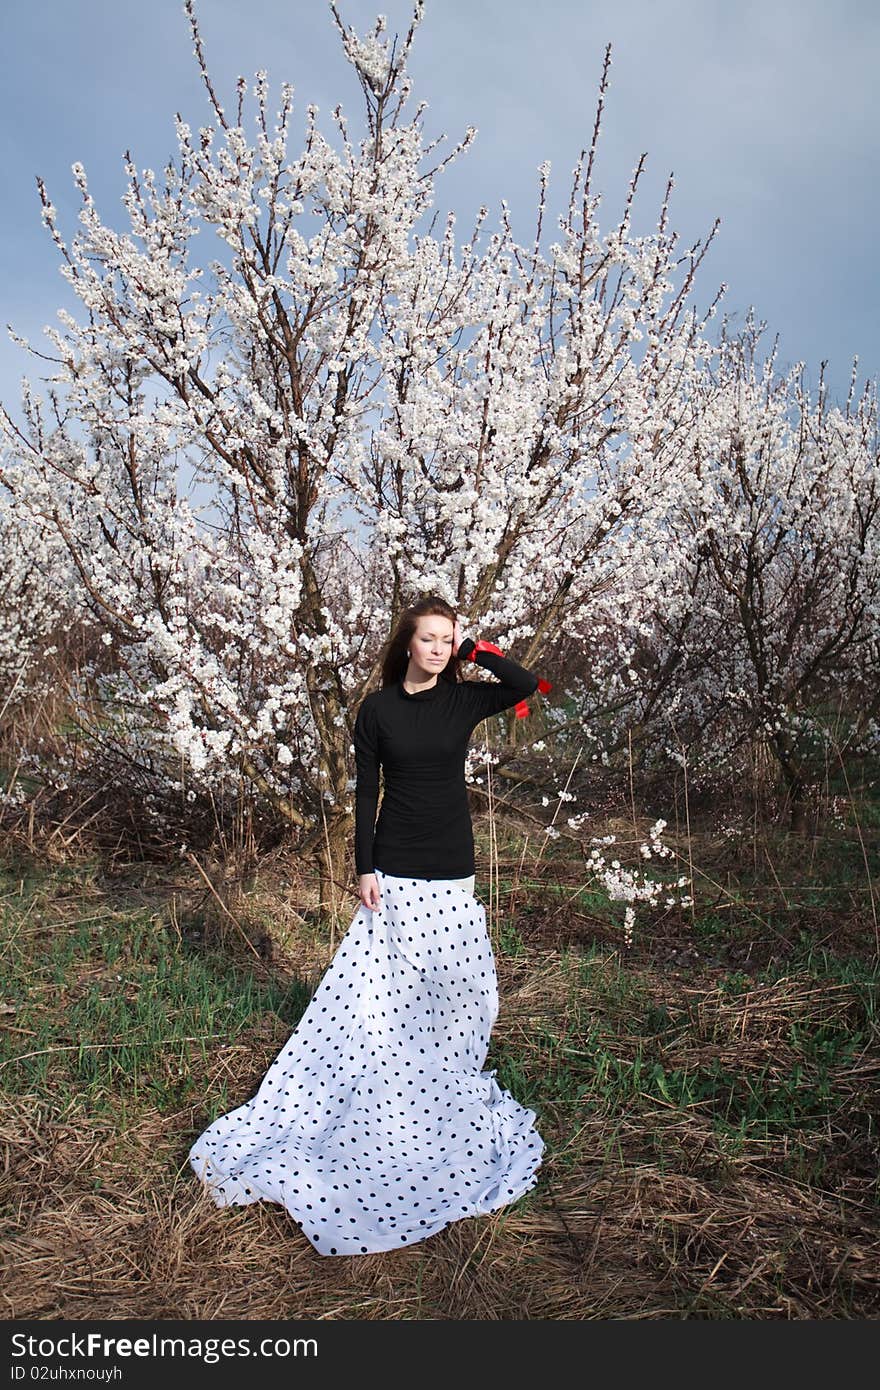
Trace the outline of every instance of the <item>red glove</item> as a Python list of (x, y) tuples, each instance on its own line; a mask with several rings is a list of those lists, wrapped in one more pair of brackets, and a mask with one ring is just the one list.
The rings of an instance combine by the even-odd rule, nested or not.
[[(477, 651), (491, 651), (503, 657), (505, 653), (496, 645), (482, 639), (476, 639), (472, 650), (465, 659), (475, 660)], [(527, 701), (523, 699), (514, 706), (514, 711), (517, 718), (527, 717), (530, 712)], [(542, 693), (548, 693), (552, 688), (552, 684), (542, 677), (538, 678), (538, 690)]]

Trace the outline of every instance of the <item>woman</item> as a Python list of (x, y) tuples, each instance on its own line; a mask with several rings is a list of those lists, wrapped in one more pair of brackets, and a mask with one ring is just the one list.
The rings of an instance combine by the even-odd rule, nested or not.
[[(283, 1204), (319, 1253), (331, 1256), (369, 1253), (414, 1244), (459, 1219), (497, 1210), (533, 1187), (545, 1144), (533, 1126), (535, 1115), (498, 1086), (494, 1071), (481, 1072), (498, 1007), (497, 979), (484, 908), (474, 896), (474, 845), (464, 772), (467, 746), (475, 725), (550, 686), (488, 644), (462, 639), (455, 611), (442, 599), (429, 597), (405, 610), (385, 651), (381, 689), (364, 697), (356, 719), (355, 858), (362, 904), (303, 1016), (251, 1101), (214, 1121), (193, 1145), (188, 1158), (218, 1206), (268, 1200)], [(461, 680), (460, 663), (471, 658), (498, 678), (494, 682)], [(384, 775), (382, 807), (375, 827), (380, 765)]]

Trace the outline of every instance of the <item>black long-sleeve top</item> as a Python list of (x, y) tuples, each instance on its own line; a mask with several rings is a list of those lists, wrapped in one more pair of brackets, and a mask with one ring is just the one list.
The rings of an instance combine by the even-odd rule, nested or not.
[[(470, 736), (479, 722), (514, 705), (538, 690), (538, 677), (511, 659), (488, 651), (477, 651), (474, 661), (497, 677), (497, 681), (468, 680), (453, 682), (439, 677), (433, 686), (415, 693), (407, 692), (402, 680), (367, 695), (359, 707), (354, 730), (357, 779), (355, 801), (355, 859), (358, 876), (379, 869), (391, 875), (436, 878), (463, 878), (475, 872), (474, 840), (464, 770)], [(467, 660), (475, 646), (472, 638), (461, 641), (458, 655)], [(382, 803), (376, 827), (380, 764), (383, 772)]]

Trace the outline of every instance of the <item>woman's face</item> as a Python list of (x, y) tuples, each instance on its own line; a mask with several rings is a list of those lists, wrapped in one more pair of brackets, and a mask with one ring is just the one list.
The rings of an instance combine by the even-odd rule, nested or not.
[(437, 615), (418, 616), (415, 632), (409, 645), (412, 660), (429, 673), (439, 673), (446, 666), (452, 654), (454, 627), (452, 619)]

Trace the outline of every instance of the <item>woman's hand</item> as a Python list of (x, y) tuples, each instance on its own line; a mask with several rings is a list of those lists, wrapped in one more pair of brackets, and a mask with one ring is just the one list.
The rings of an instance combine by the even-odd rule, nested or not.
[(374, 873), (359, 875), (359, 891), (362, 904), (373, 911), (380, 906), (381, 898), (377, 880)]
[(457, 616), (454, 621), (453, 646), (452, 655), (457, 657), (458, 649), (463, 639), (459, 620)]

